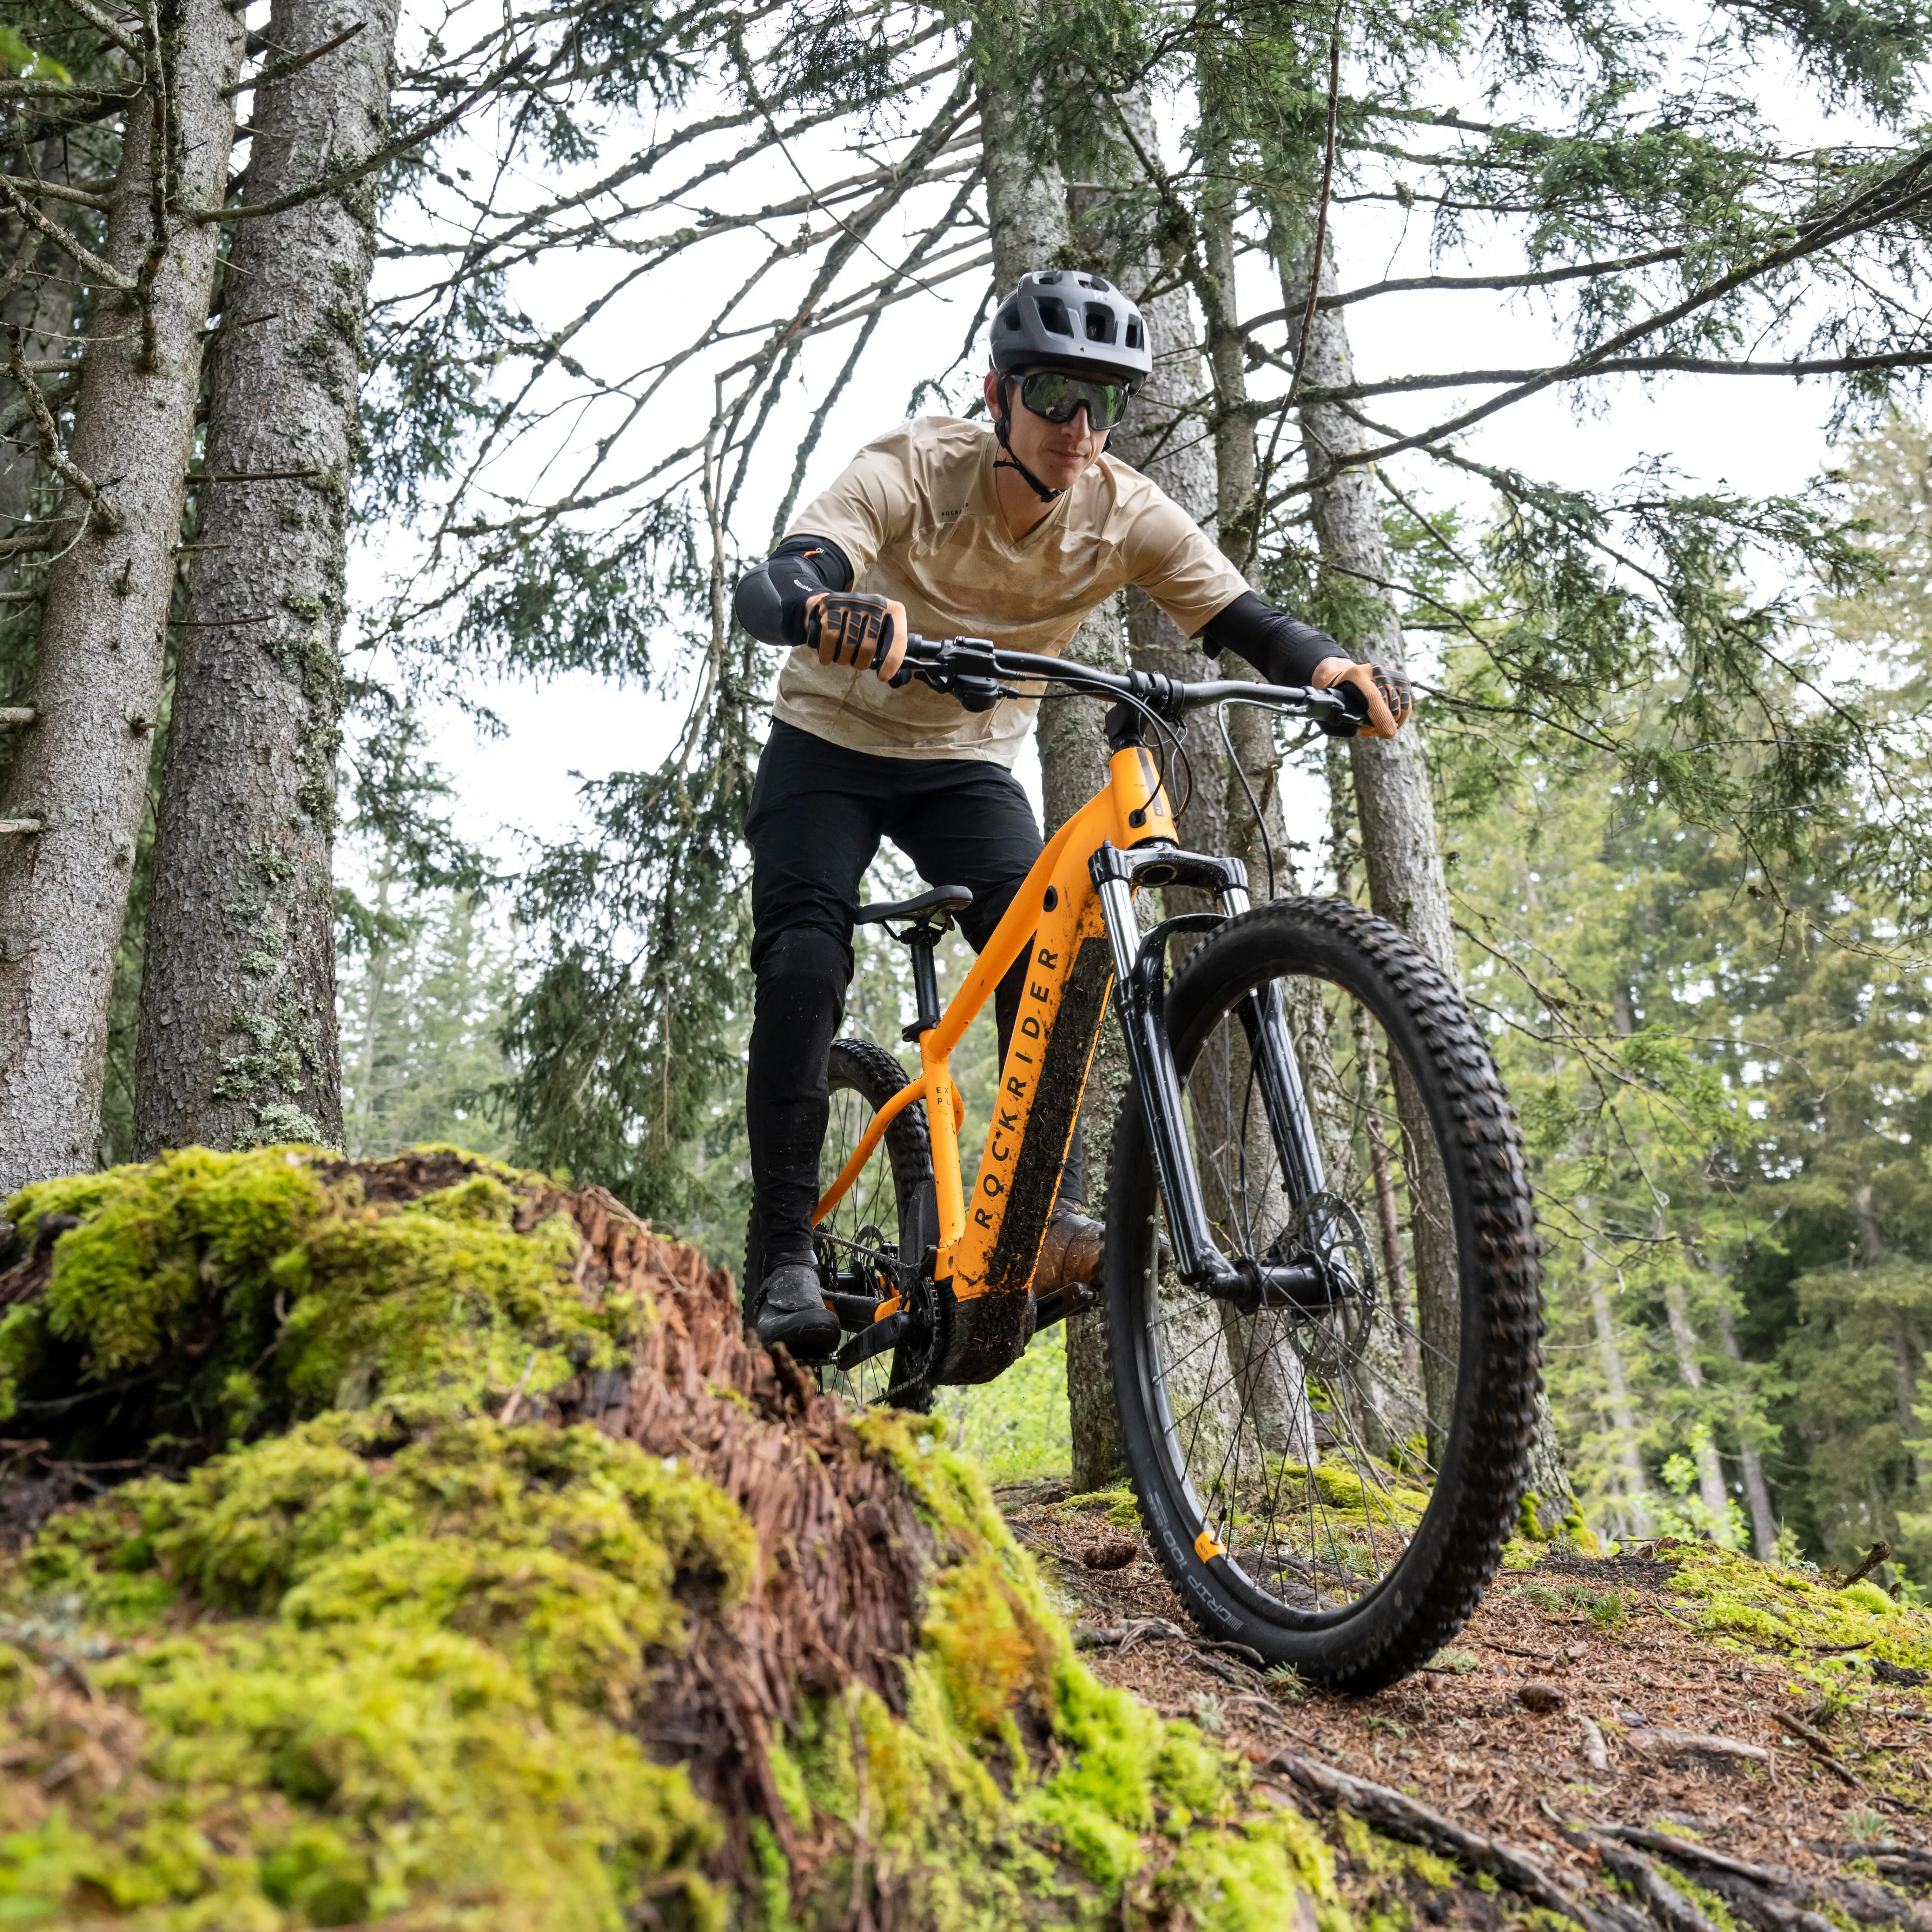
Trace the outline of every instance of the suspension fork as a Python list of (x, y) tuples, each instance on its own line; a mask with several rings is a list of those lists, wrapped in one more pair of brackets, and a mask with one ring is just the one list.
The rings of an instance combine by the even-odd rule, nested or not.
[[(1168, 940), (1178, 932), (1213, 929), (1250, 907), (1246, 870), (1240, 861), (1156, 847), (1123, 852), (1108, 842), (1096, 851), (1090, 863), (1114, 958), (1115, 1004), (1144, 1112), (1178, 1274), (1188, 1286), (1242, 1306), (1324, 1306), (1330, 1298), (1325, 1273), (1307, 1262), (1265, 1263), (1246, 1256), (1231, 1262), (1215, 1242), (1188, 1138), (1182, 1091), (1166, 1028), (1165, 955)], [(1323, 1190), (1323, 1162), (1278, 987), (1271, 982), (1244, 998), (1238, 1009), (1282, 1174), (1298, 1202)], [(1220, 912), (1178, 915), (1142, 935), (1131, 900), (1136, 885), (1190, 884), (1216, 894)]]

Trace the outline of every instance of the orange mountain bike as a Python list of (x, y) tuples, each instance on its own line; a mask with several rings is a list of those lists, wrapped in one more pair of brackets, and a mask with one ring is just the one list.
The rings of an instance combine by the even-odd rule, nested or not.
[[(1394, 926), (1342, 900), (1296, 897), (1252, 907), (1240, 861), (1183, 850), (1154, 749), (1174, 741), (1191, 712), (1236, 701), (1268, 705), (1352, 732), (1356, 694), (1110, 674), (972, 640), (911, 640), (904, 671), (978, 709), (1044, 682), (1110, 701), (1108, 783), (1052, 838), (950, 1005), (940, 1011), (933, 949), (970, 893), (947, 886), (863, 912), (911, 947), (919, 1073), (868, 1042), (834, 1045), (829, 1156), (843, 1163), (818, 1204), (818, 1251), (826, 1299), (849, 1332), (836, 1370), (862, 1397), (922, 1407), (936, 1386), (989, 1381), (1079, 1300), (1036, 1301), (1030, 1286), (1110, 991), (1132, 1068), (1112, 1138), (1102, 1288), (1121, 1442), (1150, 1544), (1201, 1627), (1322, 1681), (1366, 1690), (1420, 1665), (1461, 1624), (1492, 1575), (1522, 1498), (1539, 1377), (1541, 1313), (1537, 1236), (1516, 1123), (1481, 1031), (1452, 983)], [(1025, 988), (976, 1180), (964, 1190), (957, 1138), (964, 1114), (948, 1060), (1011, 964), (1030, 947)], [(1134, 902), (1160, 891), (1167, 915), (1145, 930)]]

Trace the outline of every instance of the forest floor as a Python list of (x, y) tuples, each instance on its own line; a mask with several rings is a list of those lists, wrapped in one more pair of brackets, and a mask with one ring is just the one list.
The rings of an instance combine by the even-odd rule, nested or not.
[(1054, 1586), (1095, 1672), (1171, 1716), (1190, 1719), (1244, 1755), (1324, 1826), (1356, 1923), (1493, 1927), (1540, 1904), (1582, 1924), (1635, 1928), (1633, 1898), (1670, 1932), (1844, 1932), (1862, 1924), (1932, 1929), (1932, 1713), (1931, 1619), (1862, 1583), (1834, 1594), (1836, 1578), (1777, 1570), (1706, 1545), (1640, 1544), (1608, 1558), (1517, 1542), (1471, 1622), (1426, 1671), (1367, 1696), (1271, 1680), (1235, 1650), (1203, 1642), (1144, 1544), (1129, 1492), (1071, 1498), (1064, 1482), (1005, 1486), (1000, 1506)]

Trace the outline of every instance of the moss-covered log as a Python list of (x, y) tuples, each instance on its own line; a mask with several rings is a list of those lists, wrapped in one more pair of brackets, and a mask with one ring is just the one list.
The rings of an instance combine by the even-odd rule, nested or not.
[(731, 1282), (595, 1190), (574, 1193), (446, 1149), (356, 1165), (309, 1148), (202, 1152), (31, 1188), (8, 1204), (18, 1234), (0, 1258), (0, 1372), (11, 1418), (2, 1501), (15, 1536), (0, 1611), (0, 1918), (23, 1924), (253, 1929), (329, 1924), (514, 1928), (1120, 1925), (1304, 1926), (1340, 1919), (1324, 1849), (1304, 1820), (1255, 1797), (1240, 1762), (1088, 1673), (978, 1478), (926, 1420), (852, 1413), (741, 1338)]

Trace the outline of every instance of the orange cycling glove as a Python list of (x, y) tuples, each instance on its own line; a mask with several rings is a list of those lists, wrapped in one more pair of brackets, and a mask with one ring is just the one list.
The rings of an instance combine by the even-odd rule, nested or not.
[(812, 598), (808, 608), (805, 638), (808, 647), (815, 648), (821, 664), (874, 668), (881, 680), (888, 680), (896, 672), (904, 655), (906, 628), (904, 608), (895, 601), (872, 594), (848, 592), (827, 593)]
[(1358, 689), (1366, 700), (1369, 718), (1361, 728), (1363, 736), (1392, 739), (1412, 714), (1413, 700), (1410, 682), (1402, 672), (1376, 664), (1361, 664), (1336, 656), (1326, 659), (1316, 670), (1310, 680), (1317, 688), (1328, 688), (1345, 682)]
[(1414, 706), (1410, 681), (1402, 672), (1388, 669), (1378, 664), (1371, 664), (1368, 668), (1374, 684), (1388, 709), (1398, 730), (1407, 722)]

